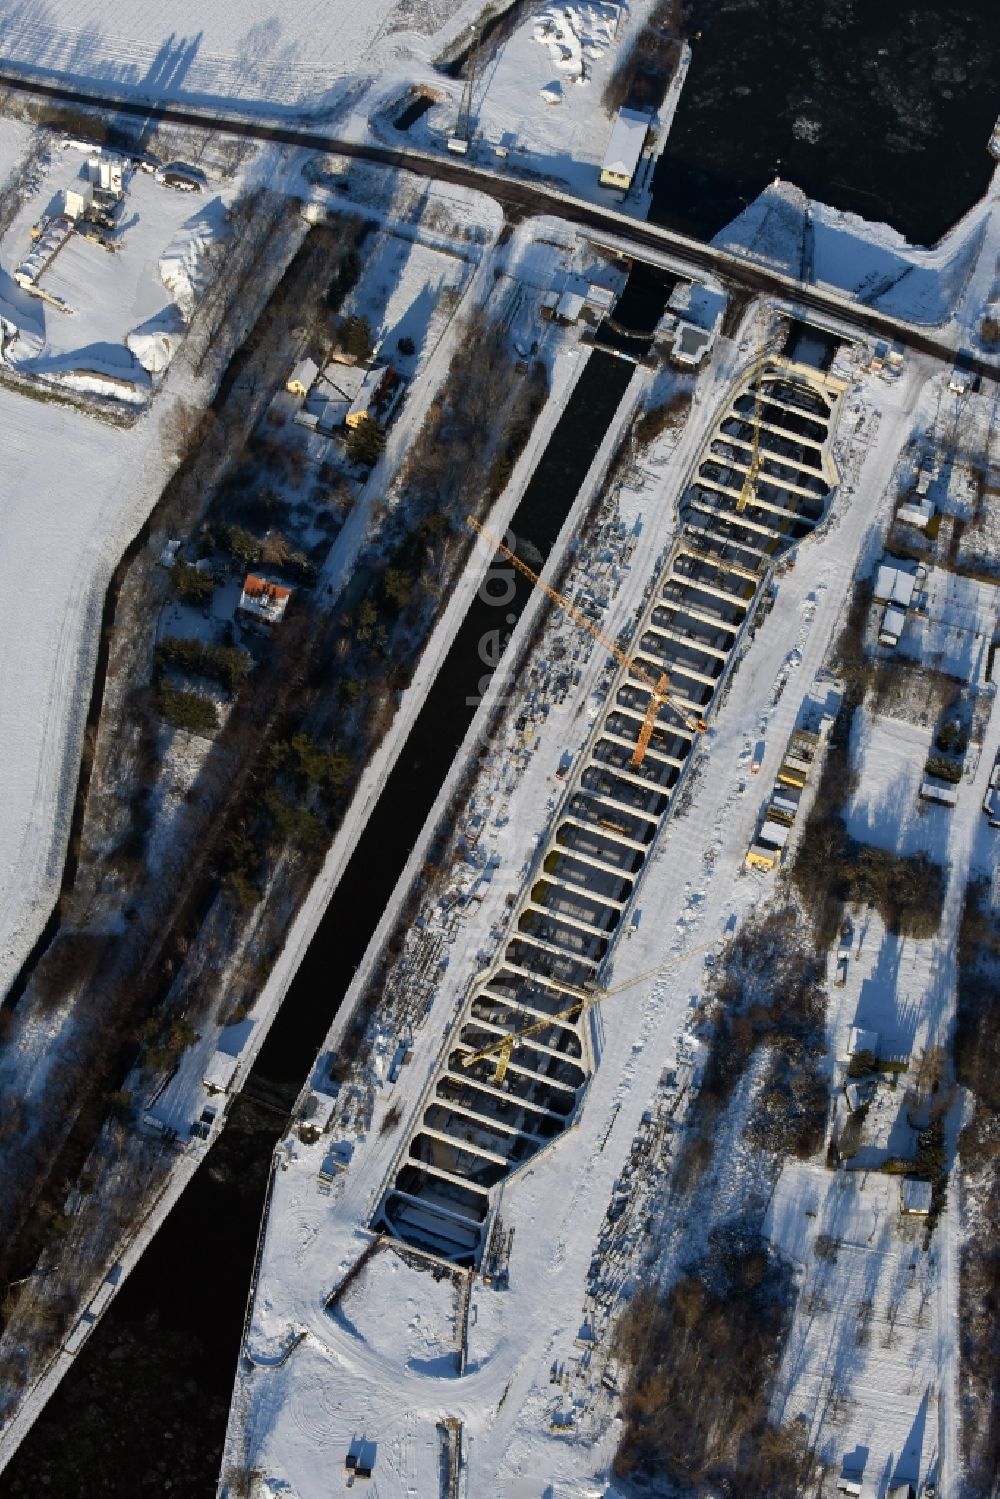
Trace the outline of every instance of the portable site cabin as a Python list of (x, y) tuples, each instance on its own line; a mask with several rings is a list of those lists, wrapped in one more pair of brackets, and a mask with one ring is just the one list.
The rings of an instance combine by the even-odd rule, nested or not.
[(904, 610), (910, 607), (916, 584), (915, 572), (889, 558), (878, 565), (873, 594), (875, 602), (896, 606)]
[(649, 123), (649, 117), (637, 111), (623, 108), (616, 119), (600, 173), (600, 185), (626, 190), (630, 187), (641, 156)]
[(792, 754), (788, 754), (780, 767), (777, 778), (779, 783), (800, 790), (805, 786), (810, 769), (810, 763)]
[(769, 872), (781, 862), (782, 850), (777, 848), (755, 842), (748, 851), (745, 861), (747, 868), (758, 868)]
[(798, 810), (798, 796), (789, 788), (774, 792), (767, 814), (770, 819), (788, 825), (792, 824)]
[(745, 861), (748, 867), (769, 870), (781, 862), (790, 830), (786, 824), (772, 820), (768, 815), (765, 819), (759, 831), (757, 839), (748, 852)]
[(919, 794), (922, 799), (939, 803), (953, 808), (957, 803), (958, 797), (958, 787), (948, 782), (930, 777), (926, 777), (921, 784)]

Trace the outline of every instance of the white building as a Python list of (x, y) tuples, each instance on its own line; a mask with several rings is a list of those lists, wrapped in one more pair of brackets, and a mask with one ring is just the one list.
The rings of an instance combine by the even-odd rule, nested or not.
[(63, 212), (67, 218), (75, 221), (91, 208), (93, 201), (93, 186), (88, 182), (81, 181), (65, 189), (63, 195)]
[(905, 610), (910, 607), (916, 583), (915, 573), (904, 565), (890, 558), (879, 564), (874, 587), (874, 598), (876, 602), (896, 605)]
[(631, 184), (642, 153), (650, 120), (648, 115), (632, 110), (623, 108), (616, 119), (600, 173), (600, 185), (618, 188), (627, 191)]
[(676, 363), (689, 367), (697, 367), (706, 356), (711, 347), (714, 337), (713, 332), (683, 321), (678, 321), (671, 348), (671, 357)]
[(925, 530), (935, 513), (935, 505), (925, 496), (918, 493), (918, 497), (905, 502), (897, 511), (897, 519)]

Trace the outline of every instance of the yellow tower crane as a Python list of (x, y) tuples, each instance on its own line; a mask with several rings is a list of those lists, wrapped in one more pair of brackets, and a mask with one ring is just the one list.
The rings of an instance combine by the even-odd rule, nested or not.
[[(754, 400), (752, 426), (751, 457), (736, 504), (736, 512), (741, 513), (755, 501), (758, 481), (762, 464), (761, 433), (763, 398), (763, 376), (768, 355), (766, 347), (754, 365)], [(758, 308), (757, 319), (762, 343), (766, 341), (766, 303), (761, 302)]]
[(496, 1038), (481, 1048), (462, 1056), (461, 1061), (463, 1068), (467, 1069), (481, 1061), (495, 1059), (495, 1069), (491, 1084), (497, 1088), (503, 1081), (515, 1049), (527, 1039), (564, 1020), (574, 1024), (592, 1006), (667, 970), (684, 960), (713, 949), (717, 943), (713, 942), (687, 949), (673, 958), (624, 982), (606, 989), (580, 990), (580, 997), (569, 1006), (539, 1021), (534, 1022), (520, 1030)]
[(630, 763), (633, 768), (642, 765), (661, 708), (667, 706), (692, 733), (704, 733), (708, 726), (703, 718), (690, 715), (676, 702), (668, 691), (669, 677), (664, 673), (657, 679), (636, 661), (625, 653), (618, 644), (603, 632), (569, 599), (543, 580), (529, 565), (524, 562), (493, 532), (470, 515), (466, 518), (470, 527), (485, 538), (525, 576), (606, 649), (620, 665), (641, 681), (650, 693), (650, 699)]

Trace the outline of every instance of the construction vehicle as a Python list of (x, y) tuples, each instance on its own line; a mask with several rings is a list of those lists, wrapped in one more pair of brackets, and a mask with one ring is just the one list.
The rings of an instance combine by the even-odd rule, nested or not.
[(630, 763), (634, 769), (642, 765), (661, 708), (667, 707), (675, 714), (690, 732), (700, 734), (706, 732), (707, 724), (703, 718), (689, 715), (669, 693), (669, 677), (664, 673), (657, 679), (629, 655), (613, 640), (602, 631), (569, 599), (543, 580), (529, 565), (524, 562), (493, 532), (470, 515), (466, 518), (470, 527), (487, 540), (523, 574), (611, 654), (618, 664), (639, 680), (650, 693), (650, 699)]
[(579, 997), (568, 1007), (522, 1029), (496, 1038), (481, 1048), (461, 1057), (461, 1064), (466, 1070), (481, 1061), (495, 1059), (495, 1068), (491, 1084), (496, 1088), (502, 1084), (515, 1049), (527, 1039), (561, 1022), (575, 1024), (586, 1010), (599, 1003), (669, 969), (679, 963), (700, 953), (714, 949), (716, 942), (687, 949), (668, 961), (607, 989), (596, 987), (579, 990)]

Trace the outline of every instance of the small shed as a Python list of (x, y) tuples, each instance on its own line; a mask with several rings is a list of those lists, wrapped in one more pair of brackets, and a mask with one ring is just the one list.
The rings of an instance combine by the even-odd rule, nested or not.
[(251, 573), (246, 579), (241, 594), (239, 611), (256, 621), (272, 626), (281, 621), (293, 592), (290, 587)]
[(589, 283), (585, 300), (593, 309), (604, 314), (610, 314), (617, 299), (617, 295), (611, 288), (594, 283)]
[(860, 1052), (869, 1052), (878, 1057), (880, 1037), (879, 1032), (855, 1026), (851, 1026), (848, 1043), (848, 1054), (852, 1056)]
[(566, 289), (560, 296), (555, 308), (555, 316), (557, 320), (566, 323), (576, 323), (584, 309), (586, 299), (585, 294), (580, 291), (572, 289)]
[(319, 367), (313, 359), (307, 357), (299, 362), (286, 384), (286, 390), (292, 395), (303, 398), (307, 395), (315, 382), (319, 373)]
[(614, 125), (600, 173), (600, 185), (617, 188), (627, 191), (631, 184), (642, 153), (649, 124), (649, 115), (624, 107), (619, 113)]
[(900, 1183), (900, 1210), (903, 1215), (925, 1216), (930, 1212), (932, 1197), (932, 1182), (910, 1177), (903, 1177)]
[(921, 496), (918, 491), (917, 497), (907, 500), (897, 511), (897, 520), (925, 530), (935, 513), (935, 506), (925, 494)]

